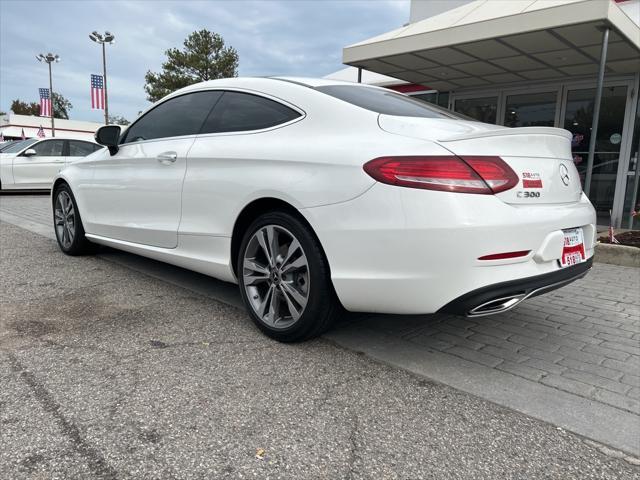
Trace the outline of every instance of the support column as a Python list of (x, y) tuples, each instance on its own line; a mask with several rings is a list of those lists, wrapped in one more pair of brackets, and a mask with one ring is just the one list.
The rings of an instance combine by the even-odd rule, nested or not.
[(591, 184), (593, 166), (598, 128), (600, 110), (605, 71), (607, 51), (608, 47), (609, 34), (610, 30), (607, 26), (603, 33), (601, 52), (596, 93), (590, 138), (587, 166), (584, 188), (584, 192), (589, 196)]

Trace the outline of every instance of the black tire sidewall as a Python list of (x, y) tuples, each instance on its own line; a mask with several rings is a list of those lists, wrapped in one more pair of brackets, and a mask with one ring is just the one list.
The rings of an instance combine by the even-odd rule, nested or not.
[[(250, 316), (259, 329), (269, 336), (279, 341), (288, 342), (300, 341), (310, 337), (310, 333), (314, 330), (318, 321), (331, 310), (327, 307), (334, 301), (334, 297), (328, 265), (318, 241), (308, 227), (292, 215), (282, 212), (272, 212), (264, 215), (255, 220), (245, 232), (239, 251), (237, 262), (237, 273), (241, 296)], [(275, 329), (263, 323), (254, 311), (247, 297), (242, 278), (244, 253), (251, 238), (257, 230), (268, 225), (275, 225), (283, 227), (293, 234), (299, 242), (308, 261), (310, 284), (309, 298), (303, 314), (297, 322), (285, 329)]]
[[(52, 205), (53, 212), (54, 230), (57, 242), (60, 248), (65, 254), (72, 255), (79, 255), (86, 252), (87, 242), (79, 210), (73, 193), (68, 185), (62, 184), (55, 189)], [(76, 219), (76, 231), (72, 243), (66, 250), (58, 237), (57, 227), (55, 229), (55, 208), (58, 196), (63, 191), (68, 193), (71, 199), (75, 211)]]

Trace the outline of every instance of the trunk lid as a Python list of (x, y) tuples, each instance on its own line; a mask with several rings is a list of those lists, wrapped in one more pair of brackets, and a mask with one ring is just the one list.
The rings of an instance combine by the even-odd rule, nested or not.
[(582, 189), (578, 173), (573, 162), (571, 152), (571, 133), (562, 129), (547, 127), (531, 127), (511, 128), (469, 121), (406, 117), (399, 117), (380, 115), (379, 124), (382, 129), (391, 133), (434, 141), (461, 158), (473, 156), (499, 156), (513, 169), (519, 179), (518, 186), (495, 195), (503, 201), (510, 204), (545, 204), (572, 203), (580, 200)]

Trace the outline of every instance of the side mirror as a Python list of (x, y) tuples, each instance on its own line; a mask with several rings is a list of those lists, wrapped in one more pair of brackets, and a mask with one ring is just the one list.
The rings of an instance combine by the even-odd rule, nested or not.
[(111, 155), (113, 155), (118, 152), (118, 144), (120, 136), (121, 131), (121, 127), (117, 125), (106, 125), (97, 129), (94, 136), (96, 142), (101, 145), (107, 146)]
[(29, 157), (34, 156), (38, 155), (37, 154), (36, 150), (32, 148), (29, 148), (23, 152), (23, 156)]

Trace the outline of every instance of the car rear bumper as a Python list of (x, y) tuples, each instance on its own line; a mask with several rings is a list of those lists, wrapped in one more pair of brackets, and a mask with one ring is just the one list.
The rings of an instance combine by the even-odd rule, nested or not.
[(586, 262), (577, 265), (541, 275), (499, 283), (480, 288), (465, 294), (448, 303), (437, 312), (442, 313), (450, 313), (469, 316), (482, 316), (500, 313), (509, 310), (528, 298), (543, 294), (562, 287), (585, 276), (592, 267), (593, 258), (589, 258)]
[[(561, 269), (559, 264), (564, 238), (562, 230), (577, 227), (583, 228), (586, 258), (593, 257), (596, 236), (595, 211), (584, 195), (579, 202), (547, 205), (509, 205), (494, 196), (436, 192), (377, 184), (358, 198), (347, 202), (301, 210), (318, 236), (328, 259), (334, 288), (344, 307), (351, 311), (406, 314), (423, 314), (441, 311), (455, 301), (487, 288), (495, 290), (500, 284), (535, 279), (562, 279), (573, 268)], [(529, 250), (526, 256), (508, 259), (481, 261), (479, 257), (491, 254)], [(475, 295), (477, 300), (497, 298)], [(525, 296), (530, 292), (528, 288), (523, 290)], [(458, 312), (469, 313), (462, 308)]]

